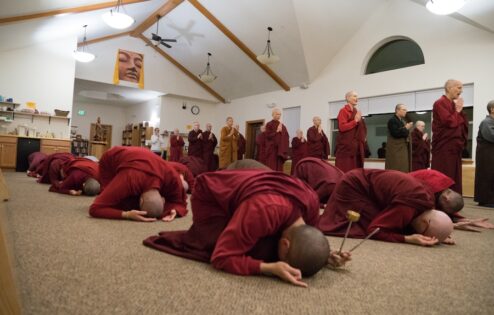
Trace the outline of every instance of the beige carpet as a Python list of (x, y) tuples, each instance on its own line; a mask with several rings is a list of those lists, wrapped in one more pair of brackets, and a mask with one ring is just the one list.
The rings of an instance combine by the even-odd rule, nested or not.
[[(13, 243), (15, 270), (25, 314), (363, 314), (494, 314), (494, 230), (478, 233), (454, 231), (458, 245), (427, 248), (410, 245), (370, 241), (354, 252), (353, 261), (344, 269), (336, 272), (326, 269), (307, 281), (309, 289), (294, 287), (273, 278), (236, 276), (217, 271), (209, 265), (168, 255), (142, 246), (143, 239), (162, 230), (186, 229), (191, 223), (191, 216), (169, 223), (141, 223), (88, 218), (87, 210), (93, 198), (66, 196), (48, 192), (48, 186), (38, 184), (21, 173), (4, 173), (11, 196), (5, 207), (9, 238)], [(469, 199), (465, 214), (474, 217), (484, 216), (494, 220), (494, 211), (477, 207)], [(329, 238), (333, 247), (339, 246), (340, 238)], [(358, 241), (349, 240), (348, 247)]]

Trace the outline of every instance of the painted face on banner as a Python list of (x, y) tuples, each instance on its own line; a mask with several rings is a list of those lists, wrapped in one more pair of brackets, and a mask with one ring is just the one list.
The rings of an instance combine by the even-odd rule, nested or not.
[(133, 52), (119, 49), (119, 79), (122, 80), (131, 82), (135, 83), (139, 83), (141, 72), (143, 65), (143, 55), (138, 53)]

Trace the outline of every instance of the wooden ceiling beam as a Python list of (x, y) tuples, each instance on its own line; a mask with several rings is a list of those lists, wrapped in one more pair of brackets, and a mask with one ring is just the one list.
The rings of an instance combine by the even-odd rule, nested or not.
[[(102, 3), (70, 8), (53, 10), (37, 13), (32, 14), (9, 17), (4, 18), (0, 18), (0, 24), (23, 21), (28, 20), (52, 16), (62, 14), (76, 13), (80, 13), (98, 10), (114, 7), (117, 3), (117, 1), (111, 1)], [(148, 0), (122, 0), (122, 5), (144, 2), (150, 1)]]
[(291, 90), (287, 83), (282, 80), (272, 69), (265, 65), (259, 62), (255, 53), (253, 52), (237, 37), (225, 26), (210, 12), (196, 0), (188, 0), (195, 8), (209, 20), (226, 36), (236, 45), (253, 61), (263, 70), (278, 84), (286, 91)]
[(138, 37), (142, 40), (162, 56), (173, 64), (189, 77), (210, 93), (212, 95), (216, 98), (223, 103), (226, 103), (225, 98), (224, 98), (209, 86), (200, 80), (197, 76), (192, 73), (181, 64), (172, 57), (166, 53), (166, 52), (159, 48), (154, 46), (150, 40), (143, 35), (139, 33)]
[[(123, 32), (106, 36), (101, 37), (86, 41), (86, 45), (88, 45), (103, 41), (109, 40), (115, 38), (124, 36), (129, 35), (133, 31), (125, 31), (127, 32)], [(84, 43), (80, 42), (79, 41), (78, 46), (80, 46)]]
[(154, 12), (145, 20), (138, 26), (132, 31), (131, 36), (135, 37), (139, 37), (139, 35), (140, 35), (150, 27), (157, 21), (157, 16), (158, 16), (162, 17), (170, 12), (183, 2), (185, 0), (169, 0), (162, 6)]

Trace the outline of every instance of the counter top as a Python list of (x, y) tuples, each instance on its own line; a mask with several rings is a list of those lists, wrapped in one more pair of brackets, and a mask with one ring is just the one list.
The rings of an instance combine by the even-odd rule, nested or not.
[(71, 139), (65, 138), (57, 138), (39, 137), (33, 137), (23, 136), (7, 134), (0, 134), (0, 137), (5, 137), (20, 138), (37, 139), (55, 140), (66, 141), (71, 141)]

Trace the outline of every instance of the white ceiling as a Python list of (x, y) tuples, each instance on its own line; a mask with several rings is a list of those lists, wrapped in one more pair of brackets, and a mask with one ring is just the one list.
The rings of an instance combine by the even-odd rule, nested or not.
[[(201, 4), (206, 8), (256, 54), (260, 54), (264, 49), (267, 37), (267, 26), (272, 26), (274, 30), (271, 35), (273, 49), (281, 58), (280, 62), (269, 67), (292, 87), (312, 82), (327, 65), (345, 43), (362, 25), (371, 11), (389, 0), (200, 0)], [(192, 73), (199, 74), (204, 70), (208, 51), (212, 53), (211, 66), (218, 78), (210, 86), (227, 100), (282, 89), (271, 78), (188, 2), (184, 1), (160, 21), (160, 36), (178, 39), (172, 49), (162, 48)], [(82, 40), (82, 25), (88, 24), (88, 40), (121, 32), (110, 28), (102, 21), (101, 16), (106, 10), (51, 17), (0, 25), (0, 51), (13, 49), (59, 38), (76, 35)], [(20, 1), (0, 0), (0, 18), (104, 2), (102, 0), (26, 0)], [(494, 0), (468, 0), (465, 6), (452, 17), (494, 33)], [(167, 1), (165, 0), (150, 0), (145, 2), (125, 6), (126, 11), (136, 19), (135, 27)], [(156, 30), (153, 24), (144, 34), (148, 36)], [(423, 6), (427, 0), (410, 0)]]

